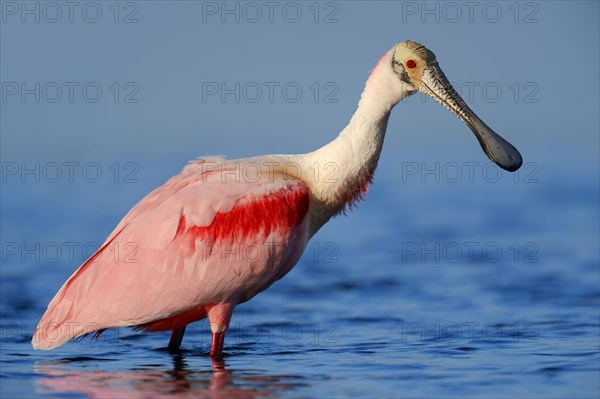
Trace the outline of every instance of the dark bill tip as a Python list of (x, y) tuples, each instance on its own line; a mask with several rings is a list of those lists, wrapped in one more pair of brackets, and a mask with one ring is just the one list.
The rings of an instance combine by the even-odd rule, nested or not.
[(487, 126), (487, 125), (476, 116), (469, 121), (469, 126), (478, 140), (483, 150), (489, 158), (501, 168), (511, 172), (518, 170), (522, 165), (523, 161), (521, 155), (517, 149)]

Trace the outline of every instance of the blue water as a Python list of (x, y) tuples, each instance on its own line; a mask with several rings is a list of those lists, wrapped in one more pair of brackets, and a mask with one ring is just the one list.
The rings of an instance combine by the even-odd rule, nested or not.
[[(33, 328), (56, 290), (81, 261), (84, 243), (102, 241), (127, 208), (170, 173), (155, 163), (143, 164), (139, 184), (24, 184), (17, 181), (3, 185), (2, 243), (24, 243), (35, 250), (13, 253), (11, 247), (3, 249), (1, 276), (0, 396), (4, 398), (37, 397), (103, 398), (108, 397), (193, 397), (238, 398), (265, 397), (442, 397), (597, 398), (599, 393), (600, 353), (600, 301), (598, 179), (593, 167), (582, 162), (577, 172), (541, 164), (530, 181), (503, 174), (500, 182), (452, 180), (443, 175), (438, 183), (429, 177), (398, 176), (391, 159), (385, 158), (366, 202), (347, 217), (337, 217), (319, 232), (294, 270), (267, 291), (237, 308), (225, 345), (225, 360), (215, 363), (207, 356), (210, 344), (209, 328), (204, 321), (188, 326), (181, 353), (171, 354), (165, 349), (168, 333), (143, 334), (126, 329), (108, 331), (99, 339), (84, 338), (49, 352), (31, 350), (30, 342)], [(80, 243), (72, 261), (65, 252), (56, 257), (49, 242), (64, 246), (68, 242)]]

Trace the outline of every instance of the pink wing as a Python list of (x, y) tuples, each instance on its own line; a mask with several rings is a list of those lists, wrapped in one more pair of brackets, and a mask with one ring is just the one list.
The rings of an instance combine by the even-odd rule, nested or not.
[(240, 161), (221, 161), (219, 169), (205, 167), (206, 159), (189, 164), (183, 171), (149, 194), (130, 210), (99, 250), (69, 278), (50, 303), (36, 330), (32, 342), (36, 349), (52, 349), (75, 337), (110, 327), (137, 326), (155, 331), (177, 328), (206, 316), (204, 305), (243, 302), (265, 289), (292, 268), (299, 258), (307, 242), (306, 220), (309, 204), (309, 188), (301, 181), (267, 174), (251, 181), (240, 177)]

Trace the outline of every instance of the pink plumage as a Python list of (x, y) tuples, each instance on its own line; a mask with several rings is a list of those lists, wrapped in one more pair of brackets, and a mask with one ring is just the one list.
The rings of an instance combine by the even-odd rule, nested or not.
[(474, 133), (489, 158), (506, 170), (515, 171), (522, 165), (522, 158), (518, 151), (481, 121), (454, 90), (441, 70), (433, 53), (417, 43), (406, 40), (384, 54), (370, 74), (356, 111), (346, 127), (335, 140), (311, 153), (294, 155), (275, 155), (229, 161), (219, 158), (205, 159), (193, 162), (180, 173), (146, 196), (124, 217), (100, 249), (69, 278), (50, 303), (33, 336), (33, 347), (40, 349), (52, 349), (78, 336), (112, 327), (132, 326), (151, 331), (174, 330), (168, 347), (179, 348), (187, 324), (208, 316), (213, 334), (211, 356), (221, 356), (224, 338), (235, 306), (255, 296), (291, 270), (299, 259), (309, 239), (333, 216), (363, 199), (367, 192), (380, 155), (391, 110), (403, 98), (419, 91), (430, 96), (463, 120)]
[[(225, 165), (217, 171), (204, 169), (202, 160), (191, 164), (180, 173), (142, 199), (123, 219), (99, 250), (71, 276), (52, 300), (34, 335), (33, 346), (39, 349), (52, 349), (77, 336), (112, 327), (135, 326), (151, 331), (174, 330), (209, 315), (214, 332), (225, 329), (234, 307), (265, 289), (288, 272), (300, 257), (307, 240), (305, 221), (309, 206), (308, 188), (302, 181), (295, 179), (271, 179), (266, 175), (258, 181), (244, 182), (226, 175), (233, 170)], [(126, 256), (105, 255), (112, 246), (132, 247), (136, 250)]]

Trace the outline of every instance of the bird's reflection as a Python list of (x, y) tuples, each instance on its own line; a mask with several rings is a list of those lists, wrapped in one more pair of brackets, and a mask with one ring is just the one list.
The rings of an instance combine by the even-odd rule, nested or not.
[(100, 369), (92, 370), (88, 368), (84, 370), (64, 367), (65, 359), (61, 362), (37, 362), (34, 368), (39, 377), (36, 386), (39, 394), (63, 396), (67, 394), (82, 394), (92, 398), (174, 398), (240, 398), (273, 397), (280, 391), (292, 388), (297, 382), (297, 377), (281, 375), (257, 376), (242, 372), (233, 372), (227, 369), (225, 360), (213, 360), (211, 369), (199, 371), (193, 371), (189, 369), (184, 353), (172, 354), (172, 369), (157, 371), (145, 367), (124, 371), (109, 371)]

